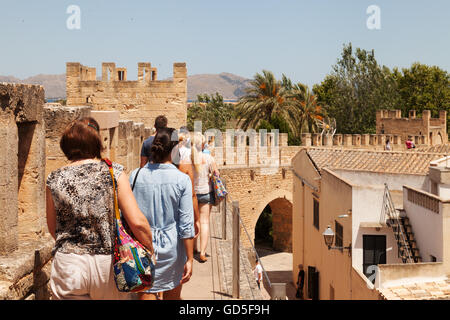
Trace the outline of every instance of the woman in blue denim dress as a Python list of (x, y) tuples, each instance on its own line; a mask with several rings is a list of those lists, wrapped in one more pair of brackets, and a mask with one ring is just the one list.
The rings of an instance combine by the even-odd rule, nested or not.
[(139, 207), (149, 221), (153, 236), (153, 244), (156, 255), (156, 267), (154, 284), (152, 288), (139, 294), (140, 300), (157, 300), (158, 293), (162, 293), (163, 299), (172, 300), (180, 299), (182, 284), (188, 281), (192, 274), (194, 226), (194, 218), (192, 198), (192, 184), (189, 176), (178, 170), (171, 162), (171, 153), (178, 141), (175, 129), (171, 128), (163, 128), (156, 135), (151, 148), (153, 163), (147, 163), (143, 168), (133, 171), (130, 176), (130, 183), (134, 184), (133, 192)]

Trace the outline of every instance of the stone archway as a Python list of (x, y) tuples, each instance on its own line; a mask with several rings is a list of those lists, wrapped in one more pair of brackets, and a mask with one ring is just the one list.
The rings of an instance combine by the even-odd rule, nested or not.
[(273, 249), (279, 251), (292, 252), (292, 195), (289, 191), (279, 190), (268, 195), (266, 199), (257, 206), (254, 211), (255, 216), (253, 218), (252, 230), (254, 236), (257, 222), (260, 216), (267, 205), (270, 206), (272, 213), (272, 226), (273, 230), (272, 234), (273, 240)]
[[(285, 233), (285, 236), (279, 236), (275, 246), (283, 251), (291, 251), (292, 217), (292, 207), (293, 199), (292, 190), (293, 176), (289, 167), (281, 167), (269, 173), (261, 168), (251, 168), (247, 167), (241, 168), (222, 167), (220, 170), (222, 179), (226, 182), (226, 186), (229, 193), (229, 201), (239, 201), (240, 215), (242, 219), (242, 226), (246, 228), (241, 228), (241, 240), (243, 247), (250, 248), (255, 238), (255, 228), (258, 220), (266, 206), (270, 205), (275, 214), (275, 230), (284, 229), (277, 234)], [(284, 240), (287, 234), (289, 240)], [(278, 245), (279, 242), (286, 243), (282, 245)]]

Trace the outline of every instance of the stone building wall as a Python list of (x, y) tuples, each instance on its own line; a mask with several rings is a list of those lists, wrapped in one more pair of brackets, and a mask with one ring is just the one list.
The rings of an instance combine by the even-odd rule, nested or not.
[(120, 120), (132, 120), (136, 122), (143, 122), (145, 127), (152, 127), (157, 116), (163, 114), (169, 119), (169, 126), (177, 128), (186, 125), (187, 111), (187, 71), (185, 63), (173, 63), (173, 80), (157, 80), (157, 68), (152, 68), (150, 63), (138, 63), (138, 81), (132, 81), (126, 80), (126, 68), (116, 68), (115, 63), (102, 63), (102, 80), (96, 80), (96, 72), (95, 68), (86, 67), (77, 62), (67, 62), (66, 67), (66, 82), (67, 106), (89, 105), (94, 110), (120, 111)]

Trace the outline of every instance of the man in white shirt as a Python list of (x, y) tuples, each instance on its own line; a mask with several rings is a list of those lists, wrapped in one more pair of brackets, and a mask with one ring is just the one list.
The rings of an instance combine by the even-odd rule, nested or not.
[(260, 264), (258, 259), (256, 259), (256, 265), (254, 271), (255, 279), (258, 285), (258, 288), (261, 289), (260, 285), (262, 280), (262, 268)]

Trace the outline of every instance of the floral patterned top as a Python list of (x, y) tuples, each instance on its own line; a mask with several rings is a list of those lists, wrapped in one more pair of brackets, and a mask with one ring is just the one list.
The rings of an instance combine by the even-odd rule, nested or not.
[[(107, 165), (103, 162), (95, 162), (63, 167), (50, 173), (46, 183), (51, 192), (54, 204), (56, 216), (56, 242), (52, 252), (83, 254), (113, 254), (114, 248), (114, 203), (112, 179)], [(117, 186), (117, 180), (124, 169), (122, 165), (113, 163), (114, 178)]]

